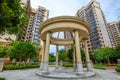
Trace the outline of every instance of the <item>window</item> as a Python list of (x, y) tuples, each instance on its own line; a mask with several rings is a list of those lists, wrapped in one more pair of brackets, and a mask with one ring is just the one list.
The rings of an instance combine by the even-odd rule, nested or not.
[(38, 36), (34, 35), (34, 39), (38, 39)]

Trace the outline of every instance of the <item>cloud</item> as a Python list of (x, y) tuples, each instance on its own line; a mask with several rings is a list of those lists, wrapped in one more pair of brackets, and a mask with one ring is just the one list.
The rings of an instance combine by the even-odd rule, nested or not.
[(120, 7), (119, 5), (120, 1), (120, 0), (114, 0), (116, 1), (112, 0), (107, 1), (109, 0), (98, 0), (100, 3), (102, 11), (103, 10), (105, 17), (108, 23), (109, 22), (117, 21), (119, 16), (120, 16), (120, 9), (119, 11)]
[[(89, 0), (31, 0), (32, 7), (37, 8), (38, 5), (40, 5), (46, 8), (50, 11), (49, 14), (50, 16), (48, 17), (52, 17), (64, 15), (69, 15), (74, 16), (77, 10), (81, 8), (81, 7), (86, 5), (91, 1)], [(120, 11), (118, 11), (116, 10), (120, 8), (119, 6), (120, 0), (108, 0), (110, 1), (106, 0), (98, 0), (96, 1), (100, 2), (101, 7), (105, 15), (107, 21), (109, 22), (116, 21), (118, 17), (119, 15), (120, 17), (119, 13)]]
[(50, 16), (48, 17), (51, 17), (63, 15), (70, 15), (74, 16), (77, 10), (81, 8), (83, 5), (83, 4), (87, 4), (86, 3), (90, 1), (88, 0), (83, 0), (85, 1), (81, 0), (31, 0), (32, 5), (35, 9), (37, 6), (38, 5), (39, 5), (43, 6), (49, 10), (50, 11), (49, 14)]

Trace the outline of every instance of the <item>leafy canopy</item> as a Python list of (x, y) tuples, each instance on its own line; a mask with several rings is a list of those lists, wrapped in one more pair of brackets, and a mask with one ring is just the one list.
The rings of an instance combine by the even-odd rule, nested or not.
[(113, 57), (115, 57), (114, 49), (109, 47), (104, 47), (106, 48), (103, 48), (96, 50), (93, 52), (95, 56), (96, 60), (100, 61), (103, 60)]
[(19, 33), (21, 33), (22, 29), (22, 26), (26, 24), (28, 21), (27, 9), (25, 7), (21, 7), (20, 0), (0, 0), (0, 33), (8, 31), (6, 32), (11, 33), (16, 33), (14, 34)]
[(116, 57), (120, 58), (120, 41), (115, 49)]
[(38, 53), (37, 52), (34, 46), (29, 42), (22, 42), (16, 41), (11, 43), (12, 46), (10, 50), (9, 56), (13, 58), (18, 59), (23, 58), (21, 59), (34, 58), (36, 56), (37, 56)]
[(59, 60), (66, 61), (67, 61), (67, 54), (66, 50), (62, 49), (61, 51), (60, 49), (58, 56), (59, 54)]

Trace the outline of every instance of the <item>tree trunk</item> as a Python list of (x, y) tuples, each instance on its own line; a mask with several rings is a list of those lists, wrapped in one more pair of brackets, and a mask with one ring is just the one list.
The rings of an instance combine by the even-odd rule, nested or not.
[(29, 63), (30, 62), (30, 58), (28, 58), (26, 63)]
[(108, 61), (108, 65), (110, 65), (110, 58), (108, 58), (107, 61)]

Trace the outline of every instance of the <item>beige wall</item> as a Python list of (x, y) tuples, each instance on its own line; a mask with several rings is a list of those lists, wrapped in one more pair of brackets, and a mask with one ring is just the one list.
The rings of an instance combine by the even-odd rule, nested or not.
[(9, 42), (5, 39), (11, 38), (9, 39), (16, 40), (16, 35), (12, 35), (5, 33), (7, 34), (1, 35), (0, 36), (0, 42)]
[(106, 27), (107, 27), (105, 23), (104, 17), (102, 11), (98, 8), (96, 6), (95, 11), (96, 9), (97, 18), (99, 23), (97, 24), (99, 24), (98, 27), (100, 28), (102, 36), (101, 34), (101, 36), (103, 39), (105, 47), (109, 46), (110, 48), (111, 46), (111, 45), (110, 41)]

